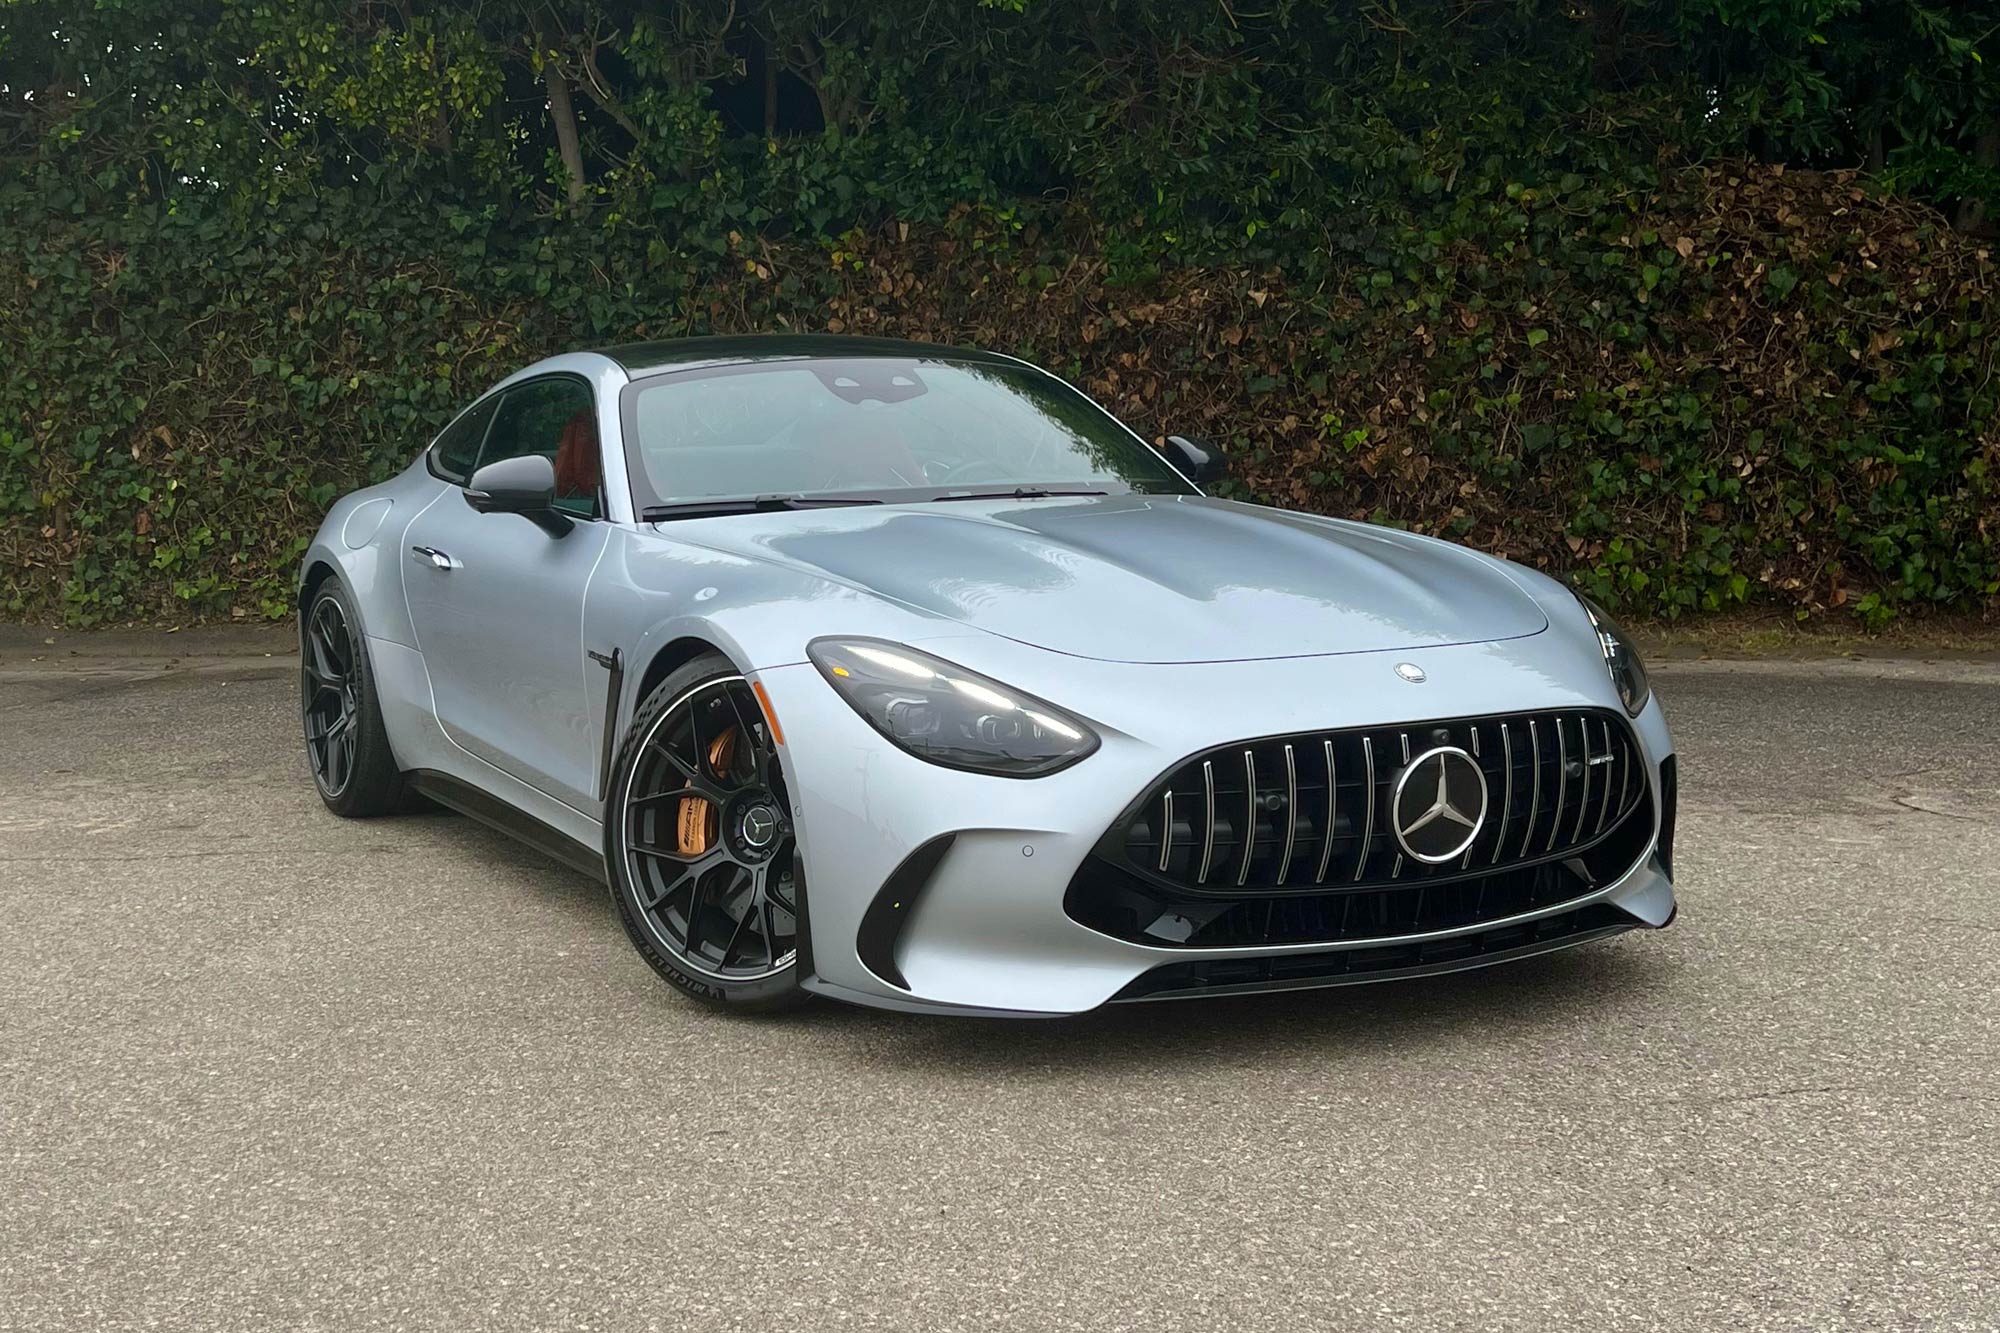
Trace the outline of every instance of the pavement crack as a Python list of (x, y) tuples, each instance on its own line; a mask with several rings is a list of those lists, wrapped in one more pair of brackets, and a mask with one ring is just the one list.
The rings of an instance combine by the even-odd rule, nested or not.
[(1830, 1084), (1826, 1085), (1811, 1085), (1756, 1091), (1737, 1094), (1716, 1096), (1704, 1099), (1713, 1104), (1774, 1100), (1809, 1095), (1859, 1091), (1863, 1090), (1863, 1085), (1849, 1084)]
[(1953, 820), (1972, 823), (1983, 826), (1993, 823), (1990, 818), (1940, 809), (1924, 804), (1920, 804), (1914, 794), (1900, 793), (1892, 796), (1891, 800), (1894, 805), (1911, 811)]

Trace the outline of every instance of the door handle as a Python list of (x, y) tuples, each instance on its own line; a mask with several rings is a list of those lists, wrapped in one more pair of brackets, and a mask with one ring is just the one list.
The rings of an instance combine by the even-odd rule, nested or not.
[(447, 571), (462, 567), (462, 563), (440, 550), (427, 546), (413, 545), (410, 549), (413, 558), (438, 570)]

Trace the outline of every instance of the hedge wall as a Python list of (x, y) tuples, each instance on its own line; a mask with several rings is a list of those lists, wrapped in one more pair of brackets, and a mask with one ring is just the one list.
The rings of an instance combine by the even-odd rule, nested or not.
[(1462, 187), (1366, 225), (1329, 229), (1325, 250), (1226, 263), (1121, 263), (1106, 227), (1080, 205), (960, 210), (938, 222), (881, 224), (831, 239), (726, 239), (692, 250), (648, 230), (465, 207), (423, 216), (346, 191), (259, 208), (85, 207), (86, 188), (0, 189), (0, 603), (8, 613), (88, 624), (155, 618), (286, 616), (294, 561), (326, 506), (343, 490), (392, 474), (469, 396), (530, 359), (560, 349), (641, 337), (774, 329), (842, 330), (982, 345), (1021, 354), (1077, 380), (1145, 434), (1205, 434), (1227, 444), (1234, 495), (1432, 531), (1562, 573), (1629, 612), (1667, 617), (1759, 601), (1880, 620), (1915, 607), (1994, 611), (2000, 603), (2000, 425), (1990, 336), (1996, 276), (1990, 253), (1923, 207), (1875, 198), (1849, 177), (1726, 163), (1639, 178)]

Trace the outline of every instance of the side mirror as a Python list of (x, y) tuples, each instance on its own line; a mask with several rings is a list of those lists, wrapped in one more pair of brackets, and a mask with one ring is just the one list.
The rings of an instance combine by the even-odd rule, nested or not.
[(571, 519), (555, 508), (555, 478), (553, 464), (543, 455), (529, 454), (499, 460), (481, 467), (473, 474), (463, 492), (466, 502), (480, 513), (514, 513), (527, 518), (554, 536), (565, 535), (573, 525)]
[(1220, 449), (1214, 445), (1177, 435), (1167, 436), (1164, 451), (1169, 459), (1184, 475), (1199, 485), (1204, 485), (1223, 479), (1227, 472), (1226, 461)]

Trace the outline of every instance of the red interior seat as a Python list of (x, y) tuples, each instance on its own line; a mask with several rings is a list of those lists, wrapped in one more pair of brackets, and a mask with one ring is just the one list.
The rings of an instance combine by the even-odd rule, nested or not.
[(598, 436), (594, 414), (590, 409), (581, 409), (571, 416), (562, 429), (554, 462), (556, 492), (559, 498), (596, 498), (601, 485), (601, 465)]

